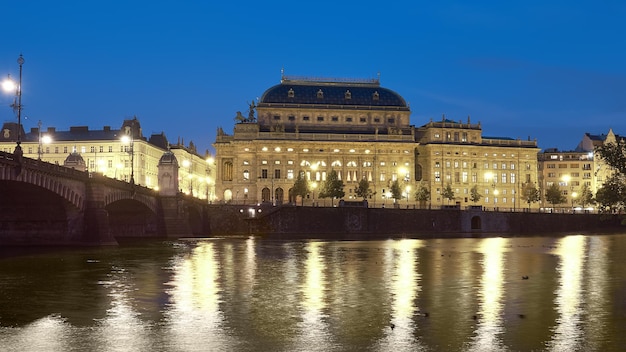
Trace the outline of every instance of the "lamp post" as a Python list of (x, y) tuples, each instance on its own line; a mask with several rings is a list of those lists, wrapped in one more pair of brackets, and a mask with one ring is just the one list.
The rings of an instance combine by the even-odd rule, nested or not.
[(407, 210), (409, 206), (409, 199), (411, 187), (410, 185), (407, 185), (405, 189), (407, 204)]
[(313, 205), (314, 207), (315, 205), (315, 190), (317, 187), (317, 182), (312, 182), (312, 184), (311, 184), (313, 199), (312, 197)]
[(21, 112), (22, 106), (21, 101), (22, 67), (25, 61), (21, 53), (17, 61), (19, 65), (19, 80), (17, 84), (9, 77), (2, 83), (4, 91), (15, 91), (16, 99), (11, 106), (16, 112), (18, 120), (17, 133), (17, 138), (16, 147), (14, 153), (17, 157), (21, 159), (23, 152), (21, 146), (21, 132), (22, 128), (21, 121)]
[(572, 192), (571, 202), (572, 206), (572, 212), (575, 213), (574, 204), (575, 199), (578, 195), (577, 192)]
[(134, 185), (134, 139), (131, 131), (131, 134), (122, 136), (121, 141), (125, 144), (129, 144), (129, 150), (127, 151), (131, 156), (131, 168), (130, 183)]

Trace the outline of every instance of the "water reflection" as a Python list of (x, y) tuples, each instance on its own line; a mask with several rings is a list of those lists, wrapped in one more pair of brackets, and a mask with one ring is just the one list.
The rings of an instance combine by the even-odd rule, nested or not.
[(222, 324), (223, 316), (219, 305), (221, 301), (220, 272), (220, 266), (216, 257), (215, 244), (211, 242), (199, 242), (189, 255), (184, 255), (174, 259), (172, 269), (173, 275), (172, 279), (167, 285), (172, 287), (168, 290), (171, 302), (167, 310), (166, 318), (167, 335), (166, 341), (175, 341), (175, 344), (167, 344), (172, 350), (189, 351), (204, 351), (208, 345), (215, 351), (227, 351), (229, 344), (233, 342), (223, 332)]
[(435, 240), (337, 241), (268, 241), (260, 238), (175, 241), (143, 246), (90, 250), (23, 258), (0, 258), (0, 351), (76, 350), (139, 351), (471, 351), (619, 351), (626, 342), (625, 270), (622, 259), (626, 246), (626, 235), (585, 236)]
[(479, 252), (483, 255), (482, 261), (482, 274), (480, 278), (480, 283), (478, 295), (479, 300), (478, 311), (472, 318), (477, 321), (474, 342), (470, 349), (479, 351), (498, 350), (504, 349), (502, 343), (501, 336), (503, 332), (503, 293), (505, 264), (504, 255), (504, 249), (508, 244), (508, 240), (503, 238), (489, 238), (481, 241), (479, 248)]
[(295, 350), (306, 351), (330, 351), (327, 323), (324, 320), (325, 316), (323, 311), (326, 307), (326, 299), (327, 281), (325, 273), (325, 266), (324, 257), (322, 252), (324, 244), (319, 242), (310, 242), (305, 246), (306, 256), (304, 266), (304, 282), (301, 287), (302, 301), (302, 321), (300, 325), (299, 343)]
[(559, 256), (560, 262), (557, 268), (557, 272), (559, 275), (559, 285), (556, 293), (555, 304), (558, 316), (554, 330), (554, 334), (549, 345), (552, 351), (575, 351), (580, 349), (581, 339), (581, 328), (580, 330), (581, 317), (584, 313), (582, 305), (582, 287), (583, 271), (586, 255), (586, 238), (583, 236), (570, 236), (562, 238), (558, 243), (558, 246), (554, 253)]
[(416, 315), (427, 314), (420, 311), (416, 304), (420, 288), (419, 284), (418, 249), (422, 247), (422, 241), (405, 239), (396, 241), (387, 241), (385, 248), (385, 286), (389, 287), (391, 303), (391, 317), (387, 327), (385, 327), (385, 338), (379, 342), (379, 349), (383, 350), (408, 351), (416, 351), (424, 348), (415, 339), (417, 327), (415, 321)]

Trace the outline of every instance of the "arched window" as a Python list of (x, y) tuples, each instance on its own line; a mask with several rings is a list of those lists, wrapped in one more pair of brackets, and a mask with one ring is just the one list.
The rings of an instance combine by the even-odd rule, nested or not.
[(249, 180), (249, 172), (248, 170), (244, 170), (243, 175), (243, 179), (245, 180)]
[(340, 160), (336, 160), (332, 162), (331, 165), (333, 167), (341, 167), (342, 165), (341, 161)]

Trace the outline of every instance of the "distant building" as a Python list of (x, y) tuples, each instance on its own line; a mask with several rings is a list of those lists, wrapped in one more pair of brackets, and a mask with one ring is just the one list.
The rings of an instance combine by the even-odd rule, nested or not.
[(562, 194), (566, 197), (566, 202), (556, 206), (563, 208), (571, 208), (578, 204), (578, 197), (582, 194), (581, 189), (585, 184), (595, 194), (598, 187), (598, 178), (595, 171), (597, 163), (593, 152), (580, 150), (570, 151), (560, 151), (556, 149), (547, 149), (538, 155), (540, 175), (540, 186), (542, 197), (542, 207), (553, 207), (545, 199), (545, 191), (555, 183), (559, 186)]
[[(369, 206), (378, 207), (392, 204), (390, 188), (394, 181), (398, 181), (402, 192), (402, 198), (394, 201), (403, 206), (442, 206), (451, 202), (442, 197), (442, 191), (449, 183), (456, 195), (450, 204), (477, 205), (506, 209), (524, 206), (517, 195), (525, 182), (537, 183), (537, 141), (526, 141), (503, 138), (483, 137), (480, 124), (454, 122), (444, 118), (441, 122), (430, 122), (418, 128), (410, 123), (410, 109), (404, 98), (394, 91), (380, 86), (379, 80), (319, 79), (283, 76), (280, 83), (266, 90), (256, 104), (251, 102), (247, 116), (240, 112), (236, 114), (233, 134), (225, 133), (220, 126), (214, 143), (218, 173), (216, 183), (216, 198), (221, 201), (242, 203), (270, 202), (274, 203), (299, 202), (290, 192), (299, 173), (308, 179), (311, 190), (304, 202), (330, 205), (330, 200), (319, 200), (319, 188), (333, 169), (345, 184), (346, 200), (357, 199), (354, 190), (360, 180), (367, 179), (374, 194), (368, 200)], [(431, 194), (430, 199), (420, 204), (415, 200), (415, 192), (421, 184), (427, 187)], [(475, 203), (469, 199), (472, 186), (477, 186), (481, 199)]]
[[(561, 207), (565, 208), (578, 207), (580, 203), (581, 188), (585, 185), (595, 194), (615, 171), (603, 161), (595, 149), (607, 143), (615, 143), (619, 140), (626, 141), (625, 137), (617, 135), (610, 128), (608, 133), (597, 135), (586, 133), (574, 151), (560, 151), (556, 149), (547, 149), (538, 155), (541, 184), (543, 191), (555, 183), (558, 184), (567, 200)], [(552, 206), (544, 201), (544, 207)], [(541, 195), (545, 197), (545, 190)]]
[[(21, 131), (22, 149), (25, 157), (31, 158), (101, 174), (108, 177), (130, 182), (131, 174), (135, 184), (158, 189), (158, 164), (164, 153), (170, 149), (180, 163), (179, 180), (180, 191), (204, 199), (211, 199), (214, 193), (214, 181), (215, 169), (212, 156), (206, 152), (202, 155), (197, 152), (193, 142), (186, 146), (179, 142), (171, 146), (164, 133), (152, 134), (148, 139), (143, 135), (140, 121), (136, 118), (124, 120), (119, 130), (106, 125), (100, 130), (93, 130), (86, 126), (73, 126), (67, 131), (58, 130), (52, 126), (44, 130), (39, 127), (33, 128), (28, 132)], [(3, 125), (0, 135), (0, 150), (13, 153), (17, 139), (17, 123), (8, 122)]]

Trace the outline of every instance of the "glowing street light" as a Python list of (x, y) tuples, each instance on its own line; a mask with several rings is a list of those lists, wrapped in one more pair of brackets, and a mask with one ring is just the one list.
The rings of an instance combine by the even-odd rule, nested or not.
[(17, 144), (14, 153), (20, 160), (23, 154), (21, 146), (21, 132), (22, 128), (21, 121), (21, 112), (22, 106), (21, 99), (22, 71), (22, 67), (24, 63), (24, 59), (21, 53), (17, 61), (19, 65), (19, 81), (17, 84), (10, 78), (10, 74), (8, 77), (2, 84), (3, 89), (8, 92), (15, 92), (16, 100), (11, 106), (16, 112), (18, 119)]
[(129, 150), (128, 152), (131, 156), (131, 168), (130, 183), (134, 185), (134, 137), (133, 139), (132, 134), (130, 135), (125, 135), (121, 137), (121, 142), (124, 144), (129, 144)]

